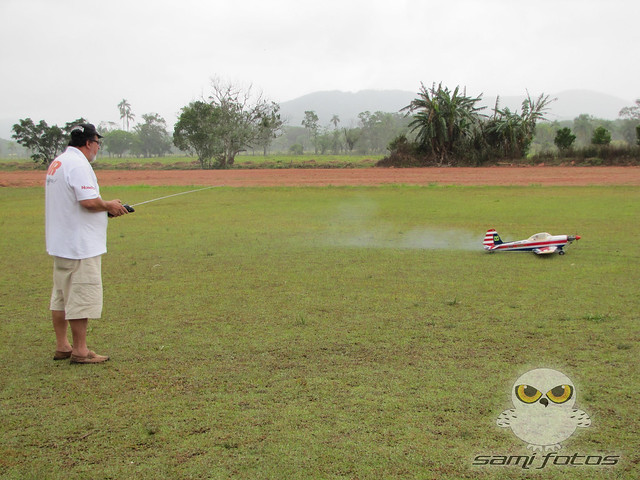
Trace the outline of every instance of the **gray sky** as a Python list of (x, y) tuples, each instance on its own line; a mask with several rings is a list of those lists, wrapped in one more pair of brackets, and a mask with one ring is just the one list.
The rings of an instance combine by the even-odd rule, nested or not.
[(490, 95), (553, 94), (572, 89), (589, 89), (632, 101), (640, 96), (640, 64), (638, 60), (640, 4), (637, 0), (310, 0), (108, 0), (103, 2), (66, 0), (0, 0), (0, 57), (3, 72), (0, 91), (0, 137), (8, 138), (11, 124), (24, 117), (60, 125), (82, 116), (97, 124), (103, 121), (119, 122), (118, 102), (127, 98), (137, 119), (146, 113), (158, 113), (166, 119), (171, 130), (182, 106), (209, 93), (212, 76), (263, 92), (267, 98), (280, 103), (319, 90), (399, 89), (417, 92), (421, 83), (443, 82), (447, 87), (466, 86), (468, 93)]

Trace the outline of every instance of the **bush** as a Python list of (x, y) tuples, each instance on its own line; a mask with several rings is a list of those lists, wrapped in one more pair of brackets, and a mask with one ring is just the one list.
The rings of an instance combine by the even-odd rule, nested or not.
[(289, 153), (291, 153), (293, 155), (303, 155), (303, 150), (304, 152), (303, 146), (300, 144), (294, 144), (289, 147)]
[[(636, 146), (592, 145), (583, 148), (571, 149), (564, 154), (561, 152), (560, 156), (565, 162), (569, 162), (576, 165), (597, 166), (605, 165), (606, 166), (627, 166), (640, 164), (640, 147)], [(539, 159), (539, 155), (534, 158)]]
[(572, 134), (571, 130), (568, 128), (562, 128), (558, 130), (554, 139), (554, 143), (560, 151), (565, 151), (569, 150), (572, 146), (576, 138), (576, 136)]
[(429, 156), (421, 153), (420, 154), (418, 145), (409, 141), (405, 135), (400, 135), (389, 143), (388, 149), (390, 150), (390, 155), (377, 162), (375, 166), (384, 167), (420, 167), (430, 165)]
[(592, 145), (609, 145), (611, 142), (611, 133), (604, 127), (601, 126), (596, 128), (593, 134), (591, 141)]

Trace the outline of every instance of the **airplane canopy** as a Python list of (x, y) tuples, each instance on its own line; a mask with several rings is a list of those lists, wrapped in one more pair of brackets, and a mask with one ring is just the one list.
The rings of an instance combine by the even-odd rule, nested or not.
[(533, 235), (528, 239), (531, 241), (542, 241), (546, 239), (551, 236), (550, 234), (546, 232), (541, 232), (543, 233), (538, 233)]

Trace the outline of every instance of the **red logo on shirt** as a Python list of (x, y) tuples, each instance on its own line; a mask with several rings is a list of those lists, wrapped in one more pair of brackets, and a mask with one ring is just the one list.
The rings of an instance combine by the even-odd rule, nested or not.
[(81, 189), (84, 190), (94, 190), (97, 189), (93, 186), (82, 186)]
[(56, 160), (54, 161), (53, 161), (49, 167), (48, 172), (47, 170), (47, 175), (50, 176), (54, 175), (56, 173), (57, 169), (61, 167), (62, 165), (62, 163), (60, 161)]

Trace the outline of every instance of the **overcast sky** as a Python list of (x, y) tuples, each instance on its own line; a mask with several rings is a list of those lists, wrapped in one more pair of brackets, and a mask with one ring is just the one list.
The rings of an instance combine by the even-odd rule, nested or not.
[(244, 86), (252, 85), (269, 99), (280, 103), (319, 90), (399, 89), (417, 92), (421, 83), (467, 86), (467, 93), (488, 95), (553, 94), (572, 89), (587, 89), (610, 94), (631, 102), (640, 96), (640, 63), (638, 59), (640, 4), (638, 0), (313, 0), (108, 0), (104, 2), (67, 0), (0, 0), (0, 55), (2, 70), (0, 98), (0, 137), (8, 138), (11, 124), (24, 117), (60, 125), (82, 116), (97, 124), (103, 121), (119, 122), (118, 102), (127, 98), (137, 119), (144, 113), (158, 113), (166, 119), (171, 131), (182, 106), (209, 93), (212, 76)]

